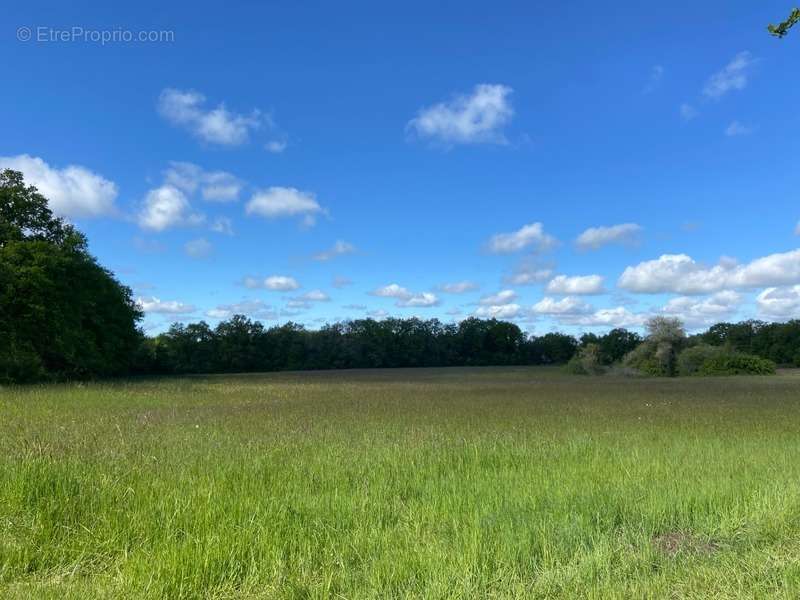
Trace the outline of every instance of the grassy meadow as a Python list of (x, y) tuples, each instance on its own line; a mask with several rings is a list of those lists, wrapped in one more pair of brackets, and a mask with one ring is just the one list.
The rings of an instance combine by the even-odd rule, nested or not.
[(661, 379), (569, 376), (550, 368), (439, 369), (294, 373), (198, 377), (0, 389), (0, 598), (706, 598), (795, 598), (800, 596), (800, 373), (787, 372), (771, 377)]

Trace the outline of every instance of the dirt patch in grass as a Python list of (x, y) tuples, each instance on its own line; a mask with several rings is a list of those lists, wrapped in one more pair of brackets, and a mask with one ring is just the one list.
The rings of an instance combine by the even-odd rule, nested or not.
[(673, 557), (680, 553), (705, 554), (712, 554), (718, 551), (721, 547), (719, 543), (713, 540), (702, 538), (689, 532), (681, 531), (675, 531), (658, 535), (653, 538), (653, 544), (658, 550), (671, 557)]

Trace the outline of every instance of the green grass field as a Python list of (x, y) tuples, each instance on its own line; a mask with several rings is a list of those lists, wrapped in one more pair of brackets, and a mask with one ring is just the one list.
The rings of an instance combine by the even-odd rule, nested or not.
[(6, 389), (0, 391), (0, 598), (684, 598), (795, 598), (800, 596), (800, 373), (754, 378), (641, 379), (573, 377), (545, 368), (481, 368), (242, 375)]

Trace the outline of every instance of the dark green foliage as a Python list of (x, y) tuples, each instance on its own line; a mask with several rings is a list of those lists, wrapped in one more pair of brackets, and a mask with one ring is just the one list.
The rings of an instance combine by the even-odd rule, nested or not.
[(626, 355), (637, 347), (643, 341), (639, 334), (620, 328), (616, 328), (603, 335), (599, 335), (592, 333), (582, 335), (580, 339), (582, 346), (586, 346), (591, 343), (597, 344), (599, 352), (599, 360), (602, 365), (610, 365), (623, 359)]
[(701, 370), (707, 361), (720, 355), (726, 352), (726, 348), (704, 344), (698, 344), (698, 345), (687, 348), (678, 355), (678, 374), (682, 376), (689, 376), (698, 374)]
[(725, 345), (739, 352), (756, 355), (782, 365), (800, 366), (800, 320), (792, 320), (785, 323), (768, 323), (756, 320), (749, 320), (738, 323), (720, 323), (713, 326), (705, 333), (698, 337), (704, 342), (716, 346)]
[(770, 24), (767, 28), (770, 34), (779, 38), (783, 38), (791, 27), (800, 21), (800, 8), (794, 8), (787, 19), (777, 25)]
[(706, 360), (700, 369), (699, 374), (704, 375), (770, 375), (775, 373), (775, 364), (770, 360), (761, 358), (756, 356), (733, 352), (723, 352)]
[(187, 325), (175, 324), (166, 332), (153, 339), (144, 340), (134, 359), (134, 371), (142, 373), (197, 373), (322, 369), (545, 364), (564, 364), (574, 355), (578, 343), (572, 336), (551, 332), (541, 337), (527, 337), (516, 324), (495, 320), (467, 319), (458, 324), (443, 324), (439, 320), (401, 319), (392, 318), (383, 320), (363, 319), (328, 325), (315, 332), (293, 323), (268, 328), (240, 314), (212, 329), (204, 322)]
[(32, 186), (25, 186), (21, 173), (7, 170), (0, 174), (0, 382), (31, 381), (42, 379), (86, 378), (127, 373), (142, 337), (135, 324), (141, 316), (133, 301), (130, 290), (122, 285), (88, 253), (85, 237), (70, 225), (52, 215), (45, 198)]

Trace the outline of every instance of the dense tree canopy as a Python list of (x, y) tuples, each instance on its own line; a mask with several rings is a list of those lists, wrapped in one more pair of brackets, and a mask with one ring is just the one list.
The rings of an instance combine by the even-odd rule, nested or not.
[(21, 173), (8, 170), (0, 173), (0, 381), (23, 381), (47, 378), (82, 378), (126, 373), (142, 339), (136, 324), (141, 315), (134, 303), (129, 289), (123, 286), (89, 254), (85, 237), (72, 226), (53, 216), (44, 197), (34, 187), (25, 185)]

